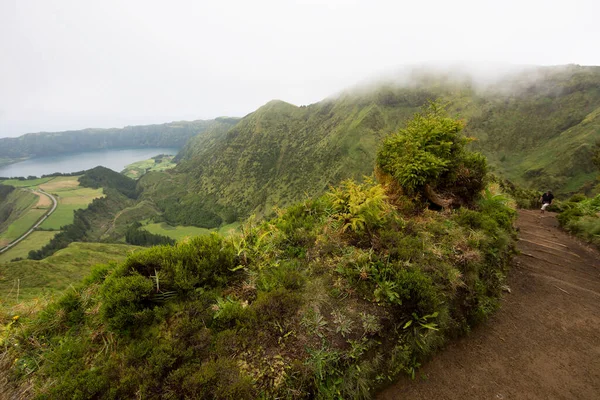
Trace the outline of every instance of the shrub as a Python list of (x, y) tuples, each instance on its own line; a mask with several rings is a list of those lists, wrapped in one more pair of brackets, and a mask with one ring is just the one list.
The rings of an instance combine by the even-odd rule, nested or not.
[(434, 204), (441, 205), (440, 201), (435, 199), (433, 191), (446, 193), (460, 202), (470, 203), (474, 197), (485, 185), (485, 177), (487, 170), (485, 158), (478, 154), (468, 152), (465, 147), (470, 140), (460, 134), (464, 127), (463, 121), (448, 117), (442, 106), (431, 102), (429, 107), (414, 116), (403, 130), (386, 138), (377, 155), (377, 167), (384, 173), (392, 176), (406, 194), (421, 194)]
[(256, 398), (251, 379), (241, 373), (235, 361), (230, 359), (220, 358), (213, 361), (212, 360), (199, 365), (191, 364), (174, 371), (169, 375), (168, 382), (168, 386), (171, 392), (180, 394), (178, 397), (212, 400), (213, 399), (229, 399), (233, 400), (244, 399), (252, 399)]
[(103, 318), (110, 329), (118, 333), (125, 333), (135, 326), (143, 325), (143, 319), (148, 319), (148, 313), (142, 313), (142, 311), (151, 307), (150, 297), (154, 292), (154, 284), (150, 279), (142, 276), (138, 273), (127, 276), (112, 276), (107, 279), (101, 291), (103, 299), (101, 312)]
[(126, 275), (138, 273), (146, 277), (152, 277), (157, 284), (157, 290), (166, 291), (188, 292), (198, 287), (206, 287), (210, 288), (225, 285), (235, 275), (234, 271), (238, 265), (235, 251), (232, 245), (222, 237), (216, 234), (195, 237), (186, 242), (181, 242), (174, 246), (161, 246), (152, 248), (146, 251), (133, 253), (116, 272), (119, 275)]

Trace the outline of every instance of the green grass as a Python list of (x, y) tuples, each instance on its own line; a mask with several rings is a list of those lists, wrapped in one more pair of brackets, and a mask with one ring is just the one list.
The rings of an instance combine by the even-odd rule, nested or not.
[(241, 226), (240, 222), (234, 222), (223, 226), (218, 229), (218, 233), (222, 235), (227, 236), (232, 233), (235, 232), (239, 231), (239, 229)]
[(41, 229), (50, 230), (59, 230), (61, 227), (72, 223), (74, 218), (73, 216), (73, 212), (78, 209), (86, 207), (84, 205), (59, 205), (52, 215), (45, 220), (40, 226)]
[(58, 206), (54, 213), (39, 227), (42, 229), (57, 230), (64, 226), (72, 223), (74, 219), (73, 213), (75, 210), (87, 207), (95, 198), (102, 197), (103, 193), (102, 189), (96, 189), (80, 187), (76, 177), (59, 177), (39, 187), (56, 196), (58, 201)]
[(9, 240), (7, 241), (11, 242), (16, 239), (26, 232), (43, 216), (46, 211), (45, 209), (30, 209), (10, 225), (5, 232), (0, 235), (0, 239)]
[(87, 243), (72, 243), (66, 248), (43, 260), (38, 261), (26, 260), (0, 264), (0, 305), (10, 306), (15, 304), (17, 299), (16, 294), (17, 280), (19, 284), (19, 302), (28, 301), (38, 297), (57, 293), (78, 282), (89, 274), (93, 266), (99, 264), (105, 264), (112, 261), (119, 262), (125, 259), (128, 254), (140, 248), (136, 246), (113, 244)]
[(166, 223), (154, 223), (143, 226), (143, 230), (144, 229), (151, 233), (156, 234), (163, 235), (167, 236), (176, 240), (180, 240), (186, 237), (191, 237), (208, 234), (212, 231), (208, 229), (190, 226), (172, 226)]
[(153, 158), (146, 160), (140, 161), (127, 165), (121, 173), (128, 177), (132, 179), (138, 179), (142, 176), (148, 172), (153, 171), (164, 171), (175, 167), (177, 164), (172, 162), (174, 156), (167, 156), (162, 158), (160, 162), (158, 162)]
[(142, 228), (154, 234), (164, 235), (176, 240), (180, 240), (187, 237), (191, 237), (208, 234), (212, 232), (217, 232), (222, 235), (227, 236), (233, 232), (238, 231), (241, 224), (237, 222), (225, 225), (217, 229), (208, 229), (191, 226), (172, 226), (164, 222), (160, 223), (153, 223), (143, 226)]
[(20, 242), (15, 246), (0, 255), (0, 264), (10, 262), (11, 259), (20, 258), (26, 259), (28, 255), (29, 251), (39, 249), (49, 242), (59, 231), (35, 231), (24, 240)]
[(32, 187), (37, 186), (41, 184), (43, 184), (53, 179), (55, 179), (51, 177), (46, 177), (48, 178), (42, 178), (31, 180), (22, 180), (12, 179), (1, 181), (2, 184), (8, 185), (16, 187)]

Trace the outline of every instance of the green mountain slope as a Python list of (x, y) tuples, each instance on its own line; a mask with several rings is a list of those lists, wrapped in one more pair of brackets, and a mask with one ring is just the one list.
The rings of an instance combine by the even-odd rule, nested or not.
[[(9, 396), (17, 398), (26, 391), (39, 398), (58, 399), (66, 398), (223, 399), (370, 399), (376, 390), (401, 374), (415, 375), (420, 364), (451, 339), (470, 331), (472, 326), (486, 319), (498, 306), (514, 244), (513, 220), (516, 214), (496, 185), (470, 192), (470, 206), (447, 212), (430, 211), (421, 197), (399, 196), (397, 190), (405, 184), (395, 180), (397, 168), (414, 165), (421, 185), (452, 184), (461, 191), (474, 183), (464, 174), (470, 159), (481, 156), (464, 151), (467, 140), (460, 134), (462, 123), (432, 109), (425, 124), (420, 119), (396, 139), (416, 139), (424, 144), (421, 151), (430, 167), (420, 168), (420, 160), (399, 165), (385, 161), (401, 155), (393, 144), (377, 162), (386, 162), (393, 177), (383, 183), (346, 181), (323, 196), (306, 200), (278, 213), (278, 217), (258, 223), (249, 220), (238, 234), (226, 237), (216, 234), (199, 236), (170, 246), (159, 246), (133, 254), (116, 267), (97, 269), (87, 279), (33, 316), (0, 315), (2, 357), (0, 363)], [(273, 103), (274, 107), (295, 110), (287, 104)], [(472, 178), (483, 185), (483, 173)], [(426, 127), (436, 125), (439, 129), (433, 132)]]
[(593, 165), (588, 155), (594, 142), (600, 138), (597, 119), (600, 102), (600, 67), (563, 66), (533, 68), (508, 76), (494, 84), (482, 86), (466, 77), (456, 78), (449, 74), (415, 73), (409, 85), (390, 79), (375, 85), (354, 89), (312, 105), (299, 107), (280, 101), (272, 101), (242, 119), (225, 134), (213, 135), (210, 141), (203, 139), (191, 143), (181, 153), (178, 168), (160, 175), (149, 175), (141, 180), (145, 198), (154, 198), (170, 222), (210, 227), (230, 219), (251, 214), (268, 215), (277, 206), (283, 206), (323, 192), (329, 186), (347, 178), (356, 178), (373, 172), (373, 162), (378, 144), (383, 137), (398, 130), (411, 115), (430, 100), (439, 99), (448, 104), (449, 111), (467, 120), (466, 133), (477, 138), (471, 148), (485, 153), (493, 167), (508, 178), (526, 186), (542, 189), (550, 188), (560, 195), (575, 191), (592, 178)]
[(71, 243), (68, 247), (59, 251), (43, 260), (24, 260), (7, 263), (0, 265), (0, 305), (8, 307), (23, 301), (27, 301), (39, 296), (60, 292), (72, 285), (78, 283), (89, 274), (94, 265), (112, 262), (121, 262), (134, 251), (142, 248), (136, 246), (117, 244), (85, 243)]
[(22, 189), (16, 189), (12, 186), (0, 185), (0, 249), (29, 229), (30, 226), (36, 221), (39, 216), (37, 213), (30, 218), (23, 220), (23, 226), (13, 226), (13, 232), (8, 232), (11, 225), (27, 214), (38, 201), (38, 196), (28, 190)]

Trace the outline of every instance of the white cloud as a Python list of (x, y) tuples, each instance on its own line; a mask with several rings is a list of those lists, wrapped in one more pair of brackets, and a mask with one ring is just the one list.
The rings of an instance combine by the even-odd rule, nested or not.
[(403, 65), (441, 60), (484, 63), (542, 64), (600, 64), (600, 53), (596, 51), (600, 29), (595, 19), (600, 13), (600, 3), (592, 0), (554, 1), (383, 1), (287, 1), (281, 0), (229, 1), (65, 1), (1, 0), (0, 8), (0, 137), (30, 132), (164, 122), (177, 119), (211, 118), (221, 115), (244, 115), (274, 97), (298, 104), (315, 102), (368, 76)]

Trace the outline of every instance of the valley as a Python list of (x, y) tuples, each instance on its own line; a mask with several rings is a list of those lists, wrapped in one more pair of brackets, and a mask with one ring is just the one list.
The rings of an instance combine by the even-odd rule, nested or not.
[[(76, 391), (81, 398), (109, 396), (160, 398), (170, 394), (183, 397), (202, 391), (210, 398), (286, 397), (291, 398), (368, 398), (400, 376), (417, 377), (422, 364), (450, 341), (485, 323), (500, 307), (515, 253), (517, 208), (538, 208), (540, 189), (553, 189), (565, 228), (589, 234), (589, 241), (595, 243), (598, 202), (587, 197), (600, 193), (596, 158), (600, 156), (600, 67), (541, 67), (484, 87), (469, 80), (416, 72), (409, 86), (390, 79), (371, 85), (349, 89), (320, 102), (300, 107), (275, 99), (242, 118), (216, 118), (190, 137), (176, 156), (157, 156), (113, 170), (100, 166), (66, 176), (2, 180), (0, 190), (1, 240), (9, 241), (36, 221), (50, 206), (35, 191), (51, 193), (58, 199), (58, 208), (29, 237), (0, 256), (0, 301), (4, 306), (2, 343), (11, 349), (0, 361), (0, 371), (13, 371), (12, 393), (31, 385), (48, 398), (60, 398)], [(531, 220), (535, 212), (521, 212), (521, 219)]]

